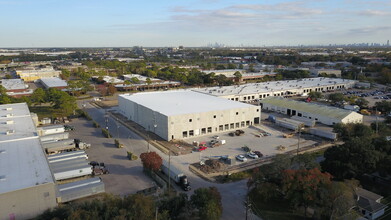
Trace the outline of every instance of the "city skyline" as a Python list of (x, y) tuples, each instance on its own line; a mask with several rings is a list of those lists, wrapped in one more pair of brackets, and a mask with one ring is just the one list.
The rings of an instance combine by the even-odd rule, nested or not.
[(196, 0), (183, 2), (178, 0), (168, 1), (128, 2), (119, 0), (107, 2), (86, 0), (82, 1), (73, 0), (64, 2), (56, 0), (31, 1), (25, 0), (0, 0), (0, 6), (2, 10), (0, 17), (4, 21), (1, 25), (0, 47), (125, 47), (138, 45), (149, 47), (181, 45), (191, 47), (204, 46), (213, 42), (218, 42), (226, 45), (277, 46), (347, 44), (366, 42), (375, 42), (385, 45), (391, 33), (391, 26), (386, 21), (391, 19), (391, 1), (344, 0), (340, 1), (332, 0), (317, 0), (313, 1), (303, 0), (290, 1), (286, 0), (264, 1), (245, 0), (241, 1)]

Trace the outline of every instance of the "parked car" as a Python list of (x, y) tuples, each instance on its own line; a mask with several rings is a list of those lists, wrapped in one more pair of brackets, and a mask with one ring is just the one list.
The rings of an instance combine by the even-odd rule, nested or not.
[(200, 146), (198, 149), (199, 152), (206, 150), (208, 148), (205, 146)]
[(243, 155), (238, 155), (237, 154), (236, 159), (243, 162), (247, 161), (247, 158)]
[(67, 131), (73, 131), (74, 129), (74, 127), (69, 125), (64, 125), (64, 130)]
[(247, 158), (248, 157), (252, 159), (257, 159), (258, 158), (257, 154), (256, 154), (252, 152), (248, 152), (247, 154)]
[(254, 151), (253, 153), (257, 155), (259, 158), (263, 157), (263, 154), (259, 151)]

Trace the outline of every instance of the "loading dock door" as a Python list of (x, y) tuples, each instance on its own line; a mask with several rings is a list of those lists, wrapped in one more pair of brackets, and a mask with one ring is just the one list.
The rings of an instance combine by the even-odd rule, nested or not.
[(291, 109), (287, 109), (287, 115), (289, 115), (290, 117), (291, 113)]
[(259, 117), (255, 117), (254, 120), (254, 124), (259, 124), (260, 122), (260, 118)]

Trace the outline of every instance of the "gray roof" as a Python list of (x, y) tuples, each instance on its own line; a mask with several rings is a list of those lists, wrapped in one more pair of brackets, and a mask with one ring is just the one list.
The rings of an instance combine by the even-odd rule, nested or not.
[[(0, 189), (0, 194), (13, 191), (36, 186), (41, 184), (52, 183), (54, 182), (52, 174), (50, 170), (38, 136), (27, 106), (26, 103), (14, 104), (0, 105)], [(12, 131), (7, 135), (5, 131)], [(8, 114), (8, 118), (4, 116)]]
[(321, 115), (326, 117), (333, 118), (341, 120), (351, 114), (358, 114), (358, 113), (351, 111), (339, 108), (316, 104), (314, 103), (309, 103), (278, 97), (270, 97), (272, 98), (267, 98), (260, 101), (261, 103), (268, 104), (280, 107), (292, 109), (303, 112), (311, 113), (312, 114)]
[(63, 87), (67, 87), (68, 85), (66, 81), (61, 79), (57, 77), (48, 77), (46, 78), (42, 78), (40, 79), (42, 84), (47, 88)]
[(22, 79), (2, 79), (1, 81), (0, 79), (0, 84), (7, 90), (16, 90), (27, 89), (28, 87), (24, 82)]
[(372, 192), (359, 187), (357, 187), (356, 190), (356, 194), (361, 197), (364, 197), (368, 199), (375, 200), (375, 201), (383, 198), (383, 196), (377, 194)]
[(147, 92), (141, 93), (120, 95), (120, 97), (127, 99), (153, 110), (161, 113), (168, 116), (188, 114), (203, 112), (219, 111), (232, 109), (243, 108), (256, 107), (251, 105), (233, 101), (221, 98), (200, 93), (188, 90), (174, 90), (176, 91), (154, 92)]
[(376, 212), (383, 209), (387, 208), (387, 206), (383, 204), (377, 202), (373, 200), (368, 199), (363, 197), (359, 197), (357, 203), (359, 207), (368, 211), (372, 213)]

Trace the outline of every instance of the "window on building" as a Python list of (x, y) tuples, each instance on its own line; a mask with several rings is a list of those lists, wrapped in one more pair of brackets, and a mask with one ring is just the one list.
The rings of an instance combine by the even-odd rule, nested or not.
[(234, 129), (234, 123), (231, 123), (230, 125), (230, 129)]
[(219, 131), (223, 131), (223, 125), (219, 125)]
[(242, 98), (245, 100), (248, 98), (244, 97)]
[(201, 134), (206, 134), (206, 128), (202, 128), (201, 130)]
[(188, 132), (187, 131), (183, 131), (183, 138), (189, 137), (188, 136)]
[(225, 124), (225, 130), (229, 130), (229, 124)]
[(216, 118), (216, 115), (214, 115), (213, 118)]
[(190, 138), (191, 137), (194, 136), (194, 130), (190, 130), (189, 133)]
[(258, 112), (259, 112), (259, 109), (255, 110)]
[(302, 113), (298, 113), (298, 116), (301, 117), (302, 117)]
[(240, 99), (236, 98), (235, 97), (235, 101), (238, 101)]
[(245, 121), (242, 121), (241, 123), (241, 127), (245, 127)]
[(255, 99), (255, 96), (252, 96), (252, 99)]
[(236, 115), (238, 115), (238, 112), (236, 112)]
[(192, 119), (189, 119), (189, 122), (192, 122)]
[(212, 127), (208, 127), (207, 130), (208, 133), (212, 133)]
[(239, 122), (235, 124), (237, 129), (238, 127), (239, 129), (240, 125)]
[(250, 121), (246, 121), (246, 126), (249, 126), (250, 125)]

